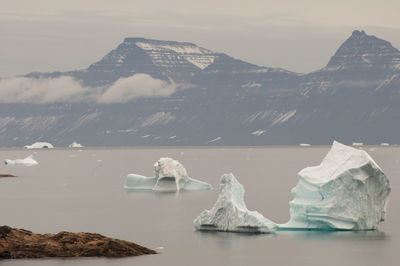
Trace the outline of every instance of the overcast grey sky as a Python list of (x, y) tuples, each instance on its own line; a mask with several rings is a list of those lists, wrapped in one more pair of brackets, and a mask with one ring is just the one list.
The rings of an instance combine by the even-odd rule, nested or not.
[(400, 0), (262, 0), (167, 0), (4, 0), (0, 0), (0, 77), (17, 75), (35, 71), (48, 71), (81, 69), (98, 60), (115, 47), (126, 37), (142, 37), (167, 40), (188, 41), (218, 52), (223, 52), (240, 59), (264, 66), (279, 67), (298, 72), (310, 72), (324, 66), (338, 47), (351, 33), (354, 29), (364, 29), (368, 34), (372, 34), (389, 41), (396, 47), (400, 49), (400, 20), (399, 16)]

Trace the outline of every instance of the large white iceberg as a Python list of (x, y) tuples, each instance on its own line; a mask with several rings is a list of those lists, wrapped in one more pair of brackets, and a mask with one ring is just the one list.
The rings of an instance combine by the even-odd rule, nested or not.
[(246, 232), (257, 233), (270, 233), (275, 231), (276, 224), (264, 217), (263, 215), (256, 211), (250, 211), (248, 210), (244, 201), (244, 193), (245, 191), (243, 187), (232, 174), (225, 174), (221, 177), (220, 186), (220, 194), (215, 204), (212, 209), (203, 211), (194, 221), (194, 225), (197, 230), (212, 231)]
[(37, 161), (33, 159), (33, 155), (31, 155), (23, 159), (17, 159), (13, 160), (7, 159), (3, 162), (7, 165), (16, 165), (31, 166), (38, 165), (38, 163)]
[(85, 147), (83, 145), (79, 143), (74, 141), (75, 142), (72, 142), (69, 146), (69, 148), (80, 148)]
[(167, 192), (185, 190), (208, 190), (212, 188), (210, 184), (197, 180), (190, 178), (189, 177), (186, 170), (181, 163), (176, 160), (170, 158), (164, 157), (166, 158), (160, 158), (154, 165), (155, 173), (155, 177), (146, 177), (141, 175), (133, 174), (129, 174), (126, 179), (124, 187), (126, 191), (147, 190), (152, 190), (156, 191)]
[(335, 141), (330, 150), (320, 165), (303, 169), (298, 173), (299, 183), (291, 190), (294, 198), (290, 203), (290, 221), (279, 228), (326, 230), (363, 230), (376, 229), (379, 222), (384, 221), (388, 199), (391, 188), (388, 179), (381, 169), (365, 151), (347, 146)]
[(51, 143), (45, 142), (37, 142), (33, 143), (34, 144), (23, 146), (27, 149), (35, 149), (50, 148), (54, 148), (54, 147)]

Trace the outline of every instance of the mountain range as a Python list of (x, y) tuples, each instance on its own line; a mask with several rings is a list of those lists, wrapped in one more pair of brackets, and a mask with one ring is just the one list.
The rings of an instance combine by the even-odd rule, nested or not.
[[(334, 139), (345, 143), (360, 142), (369, 144), (390, 143), (400, 143), (400, 51), (384, 40), (356, 30), (338, 49), (324, 68), (311, 73), (301, 74), (278, 68), (259, 66), (185, 42), (162, 41), (139, 38), (127, 38), (115, 49), (86, 69), (65, 72), (31, 73), (21, 77), (0, 80), (0, 90), (7, 91), (0, 100), (0, 146), (21, 146), (37, 141), (48, 141), (58, 146), (65, 146), (75, 140), (90, 146), (185, 145), (289, 145), (302, 143), (330, 144)], [(15, 90), (19, 90), (18, 100), (14, 100)], [(42, 86), (47, 86), (45, 91), (41, 91)]]

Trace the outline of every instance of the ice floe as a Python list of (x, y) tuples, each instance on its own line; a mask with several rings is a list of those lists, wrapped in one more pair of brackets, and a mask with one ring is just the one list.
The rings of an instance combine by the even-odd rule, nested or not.
[(347, 230), (363, 230), (376, 229), (379, 223), (384, 220), (386, 212), (387, 198), (391, 190), (388, 178), (377, 164), (365, 151), (347, 146), (335, 141), (330, 150), (319, 166), (305, 168), (298, 173), (299, 183), (291, 190), (294, 198), (290, 203), (290, 221), (278, 227), (281, 229)]
[(72, 142), (69, 146), (69, 148), (80, 148), (85, 147), (83, 145), (79, 143), (74, 141), (75, 142)]
[(23, 159), (17, 159), (13, 160), (7, 159), (3, 162), (7, 165), (14, 165), (31, 166), (38, 165), (38, 163), (37, 161), (33, 159), (33, 155), (29, 155), (29, 156)]
[(364, 143), (362, 142), (354, 142), (353, 141), (352, 146), (359, 147), (365, 146), (364, 145)]
[(126, 191), (149, 190), (164, 192), (179, 191), (183, 190), (187, 191), (192, 190), (208, 190), (212, 189), (211, 185), (207, 183), (197, 180), (193, 179), (189, 177), (186, 170), (182, 164), (176, 160), (171, 159), (173, 158), (164, 157), (159, 159), (154, 165), (155, 177), (146, 177), (141, 175), (133, 174), (129, 174), (126, 179), (124, 187)]
[(209, 210), (204, 210), (194, 221), (194, 225), (197, 230), (212, 231), (246, 232), (257, 233), (270, 233), (275, 231), (276, 224), (264, 217), (263, 215), (256, 211), (250, 211), (248, 210), (244, 201), (244, 193), (245, 191), (243, 187), (232, 174), (225, 174), (221, 177), (220, 186), (220, 194), (214, 206)]
[(29, 149), (35, 149), (50, 148), (54, 148), (54, 147), (51, 143), (45, 142), (37, 142), (33, 143), (34, 144), (24, 146), (24, 148)]

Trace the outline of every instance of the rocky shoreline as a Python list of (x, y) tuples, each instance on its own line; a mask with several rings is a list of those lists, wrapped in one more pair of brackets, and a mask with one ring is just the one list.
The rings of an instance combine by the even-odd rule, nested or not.
[(49, 257), (120, 257), (135, 256), (151, 254), (155, 254), (158, 252), (131, 242), (110, 238), (99, 234), (91, 233), (80, 233), (62, 232), (55, 234), (35, 234), (28, 230), (12, 228), (8, 226), (0, 226), (0, 259), (40, 258)]

